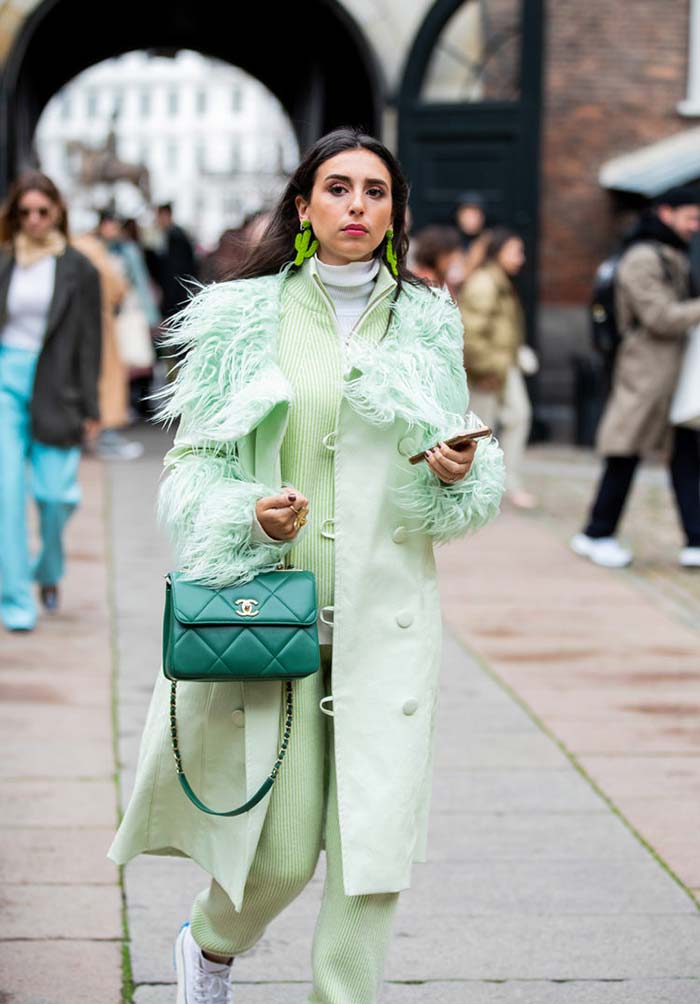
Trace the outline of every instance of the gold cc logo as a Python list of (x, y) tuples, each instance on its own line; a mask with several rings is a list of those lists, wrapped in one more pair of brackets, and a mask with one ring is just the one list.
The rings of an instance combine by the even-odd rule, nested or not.
[(258, 616), (259, 612), (253, 608), (258, 605), (258, 601), (253, 599), (237, 599), (234, 605), (238, 608), (237, 612), (240, 616), (249, 617)]

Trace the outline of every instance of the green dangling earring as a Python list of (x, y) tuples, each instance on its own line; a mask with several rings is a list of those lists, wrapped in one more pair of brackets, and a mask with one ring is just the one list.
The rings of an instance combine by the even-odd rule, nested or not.
[(319, 245), (318, 239), (311, 240), (312, 234), (310, 221), (306, 218), (300, 222), (300, 230), (295, 238), (294, 245), (296, 252), (296, 256), (294, 262), (294, 266), (301, 266), (304, 260), (312, 257), (315, 253)]
[(386, 249), (385, 253), (387, 263), (394, 277), (398, 279), (398, 263), (393, 244), (393, 238), (394, 234), (392, 229), (388, 229), (386, 233)]

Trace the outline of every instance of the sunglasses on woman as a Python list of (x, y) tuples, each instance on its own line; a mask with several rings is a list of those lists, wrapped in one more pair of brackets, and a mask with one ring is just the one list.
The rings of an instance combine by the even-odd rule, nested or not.
[(49, 213), (49, 209), (46, 207), (19, 207), (19, 216), (24, 219), (29, 217), (32, 213), (36, 213), (42, 218), (48, 217)]

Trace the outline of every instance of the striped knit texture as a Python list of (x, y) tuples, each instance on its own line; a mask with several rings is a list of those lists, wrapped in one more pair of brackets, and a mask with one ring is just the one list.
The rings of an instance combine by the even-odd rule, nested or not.
[(316, 575), (319, 607), (333, 603), (334, 541), (321, 533), (332, 533), (334, 514), (334, 453), (323, 445), (323, 437), (335, 431), (342, 392), (342, 354), (331, 308), (314, 289), (297, 283), (293, 277), (291, 294), (285, 290), (277, 349), (279, 364), (294, 390), (288, 426), (281, 450), (281, 469), (283, 482), (294, 486), (308, 498), (310, 503), (307, 529), (289, 555), (289, 561), (297, 567), (313, 571)]
[(329, 690), (331, 649), (322, 647), (322, 669), (318, 674), (295, 682), (295, 715), (289, 752), (274, 788), (258, 846), (246, 886), (242, 910), (239, 914), (220, 885), (214, 881), (196, 898), (191, 919), (193, 937), (202, 948), (216, 954), (237, 956), (254, 946), (263, 934), (267, 925), (302, 891), (315, 872), (325, 828), (326, 874), (322, 904), (315, 930), (312, 953), (313, 985), (308, 1004), (377, 1004), (398, 896), (394, 893), (351, 897), (344, 895), (331, 720), (319, 712), (318, 701)]

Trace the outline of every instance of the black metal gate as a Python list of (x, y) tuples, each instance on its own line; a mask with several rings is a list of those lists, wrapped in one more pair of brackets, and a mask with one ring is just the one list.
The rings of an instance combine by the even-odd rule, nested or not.
[[(543, 51), (543, 0), (443, 0), (437, 0), (420, 29), (407, 63), (399, 101), (399, 155), (412, 183), (411, 205), (416, 229), (428, 223), (453, 222), (458, 195), (465, 190), (477, 190), (486, 199), (489, 222), (512, 226), (525, 238), (528, 260), (521, 287), (532, 338), (536, 295), (536, 274), (540, 123)], [(439, 48), (472, 82), (472, 92), (466, 101), (460, 93), (446, 98), (431, 94), (429, 78)], [(462, 46), (458, 49), (441, 40), (455, 17), (473, 16), (474, 23), (479, 25), (481, 61)]]

